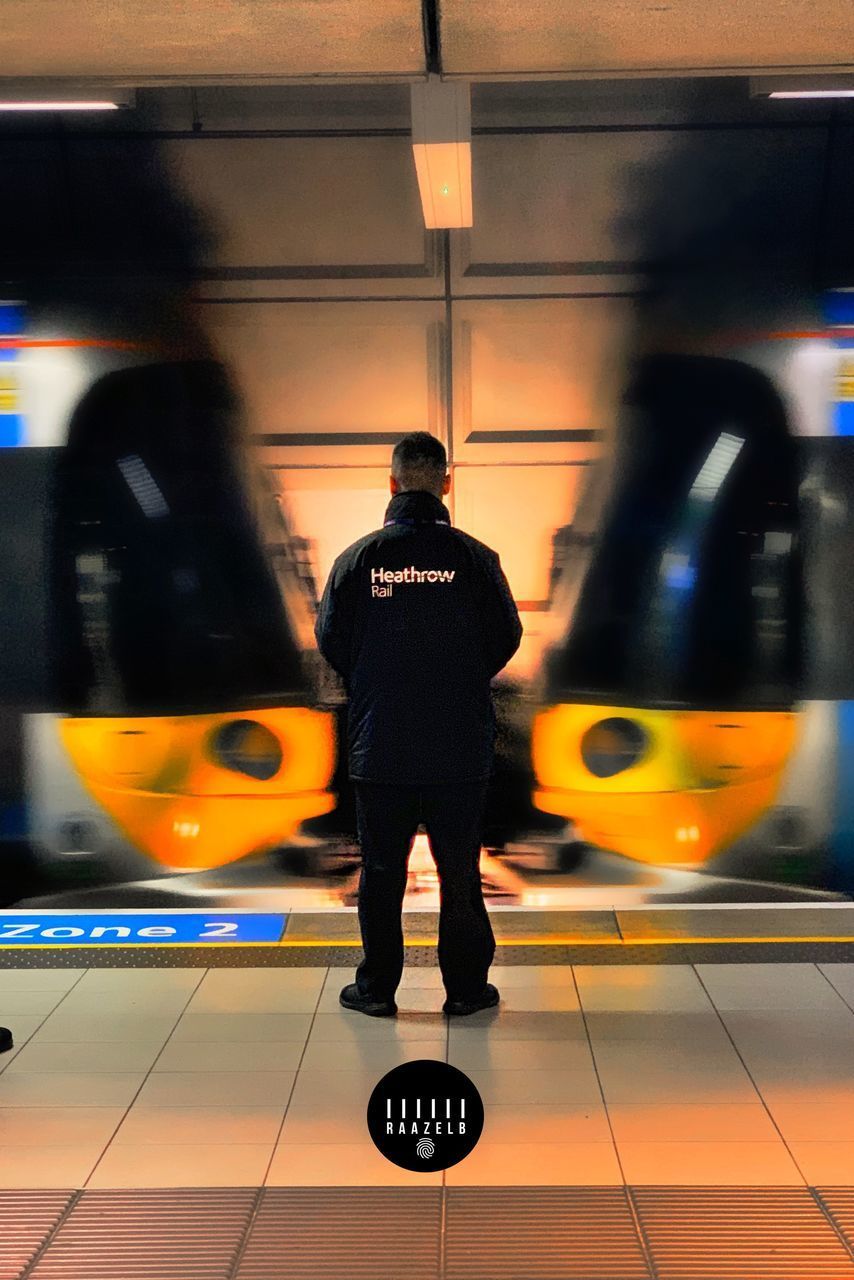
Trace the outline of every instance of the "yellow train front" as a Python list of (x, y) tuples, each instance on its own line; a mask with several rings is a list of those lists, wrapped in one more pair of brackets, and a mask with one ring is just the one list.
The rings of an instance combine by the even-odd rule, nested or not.
[(73, 415), (65, 447), (58, 451), (53, 484), (53, 516), (50, 536), (53, 702), (66, 713), (58, 723), (62, 742), (85, 788), (138, 849), (171, 870), (205, 870), (287, 841), (304, 819), (332, 810), (336, 799), (329, 790), (335, 759), (333, 717), (315, 707), (284, 584), (265, 550), (264, 519), (274, 498), (255, 494), (240, 439), (238, 408), (222, 366), (210, 359), (151, 362), (109, 373), (90, 388)]
[(639, 363), (618, 429), (611, 494), (594, 537), (578, 540), (585, 551), (568, 564), (560, 598), (566, 601), (566, 634), (547, 656), (543, 705), (533, 721), (534, 804), (571, 822), (580, 839), (645, 863), (698, 865), (726, 849), (773, 804), (796, 739), (798, 690), (801, 684), (803, 612), (798, 526), (799, 461), (781, 400), (765, 374), (735, 359), (659, 354)]

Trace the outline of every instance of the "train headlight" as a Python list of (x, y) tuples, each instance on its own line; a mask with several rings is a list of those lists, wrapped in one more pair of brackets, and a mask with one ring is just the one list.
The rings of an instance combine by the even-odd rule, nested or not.
[(250, 719), (238, 719), (222, 725), (212, 735), (210, 746), (212, 757), (220, 766), (263, 782), (272, 779), (280, 770), (283, 760), (283, 752), (279, 740), (273, 732), (261, 723)]
[(649, 740), (648, 732), (635, 721), (622, 717), (612, 717), (597, 722), (587, 729), (581, 739), (580, 748), (582, 760), (589, 772), (600, 778), (609, 778), (621, 773), (640, 761), (647, 751)]

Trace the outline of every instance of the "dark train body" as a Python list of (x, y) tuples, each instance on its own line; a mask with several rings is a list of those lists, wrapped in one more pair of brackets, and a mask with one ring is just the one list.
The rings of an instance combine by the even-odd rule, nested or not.
[(567, 566), (563, 597), (572, 601), (565, 637), (547, 656), (544, 706), (534, 723), (533, 754), (539, 807), (571, 819), (584, 839), (646, 862), (701, 864), (747, 829), (773, 801), (795, 740), (797, 700), (802, 681), (803, 609), (798, 517), (799, 461), (782, 402), (767, 376), (740, 361), (693, 355), (659, 355), (642, 360), (627, 393), (617, 435), (612, 488), (597, 535)]

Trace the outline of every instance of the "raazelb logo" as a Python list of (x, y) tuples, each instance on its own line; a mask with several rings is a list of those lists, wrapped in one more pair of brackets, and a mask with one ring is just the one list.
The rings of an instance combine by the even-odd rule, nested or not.
[(484, 1120), (483, 1104), (476, 1086), (462, 1071), (442, 1061), (422, 1059), (402, 1064), (385, 1075), (376, 1086), (368, 1104), (367, 1121), (372, 1140), (383, 1155), (394, 1164), (414, 1172), (437, 1172), (453, 1166), (470, 1154), (481, 1136)]

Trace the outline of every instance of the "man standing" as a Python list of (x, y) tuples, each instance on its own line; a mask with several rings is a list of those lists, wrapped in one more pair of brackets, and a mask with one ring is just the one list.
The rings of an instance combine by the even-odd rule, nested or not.
[(402, 909), (410, 848), (420, 822), (425, 824), (440, 882), (438, 959), (446, 992), (445, 1013), (463, 1015), (498, 1004), (499, 992), (486, 980), (496, 945), (482, 895), (479, 863), (483, 807), (493, 760), (495, 723), (489, 683), (517, 650), (523, 629), (496, 552), (451, 525), (442, 497), (451, 488), (444, 445), (425, 431), (406, 435), (393, 450), (389, 502), (383, 527), (353, 544), (335, 560), (321, 603), (315, 630), (320, 651), (343, 679), (348, 693), (349, 772), (354, 784), (362, 862), (358, 906), (364, 953), (353, 983), (342, 988), (341, 1004), (372, 1016), (392, 1016), (403, 967)]

